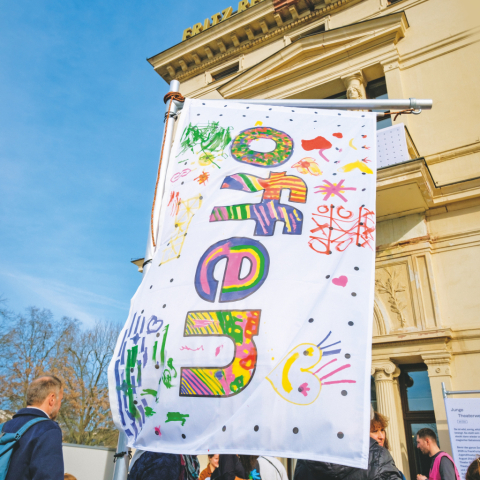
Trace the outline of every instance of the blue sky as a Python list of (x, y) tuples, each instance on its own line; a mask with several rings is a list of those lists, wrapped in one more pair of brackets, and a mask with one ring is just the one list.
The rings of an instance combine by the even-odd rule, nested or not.
[(105, 0), (100, 1), (46, 0), (35, 2), (0, 0), (0, 153), (0, 296), (6, 298), (10, 309), (18, 312), (31, 305), (51, 309), (55, 315), (76, 317), (89, 326), (97, 319), (125, 322), (130, 300), (142, 278), (130, 260), (144, 255), (163, 125), (163, 96), (169, 88), (145, 59), (180, 42), (184, 29), (232, 4), (229, 0), (186, 1), (182, 2)]

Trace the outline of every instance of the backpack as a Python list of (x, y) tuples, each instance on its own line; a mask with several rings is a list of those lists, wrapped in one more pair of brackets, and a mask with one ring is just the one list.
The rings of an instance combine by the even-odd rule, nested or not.
[(36, 423), (49, 420), (46, 418), (37, 418), (31, 420), (25, 424), (15, 433), (9, 433), (3, 432), (4, 423), (0, 425), (0, 480), (5, 480), (7, 475), (12, 454), (15, 446), (25, 432)]

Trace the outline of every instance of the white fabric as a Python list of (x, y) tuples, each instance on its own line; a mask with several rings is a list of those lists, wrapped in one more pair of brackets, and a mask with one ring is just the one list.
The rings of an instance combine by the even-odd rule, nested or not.
[(275, 457), (271, 457), (259, 456), (258, 459), (260, 470), (260, 475), (262, 480), (289, 480), (287, 473), (283, 464)]
[[(312, 459), (366, 468), (368, 459), (371, 346), (374, 287), (376, 160), (376, 117), (372, 113), (329, 111), (235, 104), (213, 105), (207, 100), (187, 100), (179, 123), (166, 176), (166, 185), (160, 215), (160, 234), (152, 264), (132, 300), (129, 316), (117, 344), (109, 371), (111, 409), (115, 423), (127, 433), (129, 446), (153, 451), (182, 454), (237, 453)], [(278, 161), (273, 165), (255, 164), (251, 162)]]
[(145, 452), (145, 450), (137, 449), (133, 455), (131, 460), (130, 461), (128, 470), (131, 471), (135, 463)]

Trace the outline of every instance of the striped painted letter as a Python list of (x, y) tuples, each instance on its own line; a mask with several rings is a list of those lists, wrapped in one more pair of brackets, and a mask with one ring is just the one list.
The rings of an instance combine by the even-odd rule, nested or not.
[(258, 334), (261, 310), (250, 310), (238, 311), (231, 310), (227, 311), (204, 311), (188, 312), (185, 325), (184, 336), (228, 336), (235, 344), (235, 354), (233, 359), (225, 368), (210, 368), (200, 367), (190, 368), (182, 367), (181, 374), (180, 396), (211, 397), (229, 397), (237, 394), (247, 387), (255, 372), (257, 357), (257, 350), (253, 338)]
[(222, 187), (247, 192), (255, 192), (264, 191), (262, 201), (256, 204), (241, 204), (230, 206), (213, 207), (209, 222), (236, 220), (254, 220), (256, 224), (254, 234), (256, 236), (270, 236), (274, 234), (275, 225), (277, 221), (284, 222), (283, 234), (299, 235), (302, 233), (303, 215), (301, 211), (289, 205), (280, 203), (281, 190), (289, 190), (289, 201), (297, 203), (306, 203), (307, 187), (304, 181), (296, 176), (286, 175), (286, 172), (272, 172), (267, 179), (248, 174), (240, 173), (225, 177)]
[[(258, 241), (242, 237), (235, 237), (220, 241), (208, 248), (199, 261), (195, 276), (195, 288), (201, 299), (214, 303), (219, 283), (214, 277), (214, 270), (217, 263), (226, 257), (227, 263), (220, 293), (219, 302), (231, 302), (241, 300), (252, 294), (260, 288), (266, 279), (269, 271), (269, 255), (265, 247)], [(247, 274), (241, 277), (242, 267), (244, 261), (248, 262)]]

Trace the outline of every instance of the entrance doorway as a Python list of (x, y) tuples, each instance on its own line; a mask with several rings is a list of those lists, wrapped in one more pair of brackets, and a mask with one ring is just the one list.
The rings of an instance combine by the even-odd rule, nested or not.
[(422, 428), (427, 427), (433, 430), (438, 436), (434, 411), (431, 389), (426, 364), (400, 365), (401, 373), (399, 381), (404, 423), (411, 480), (415, 480), (418, 473), (428, 477), (430, 465), (430, 459), (427, 455), (423, 455), (416, 447), (416, 434)]

